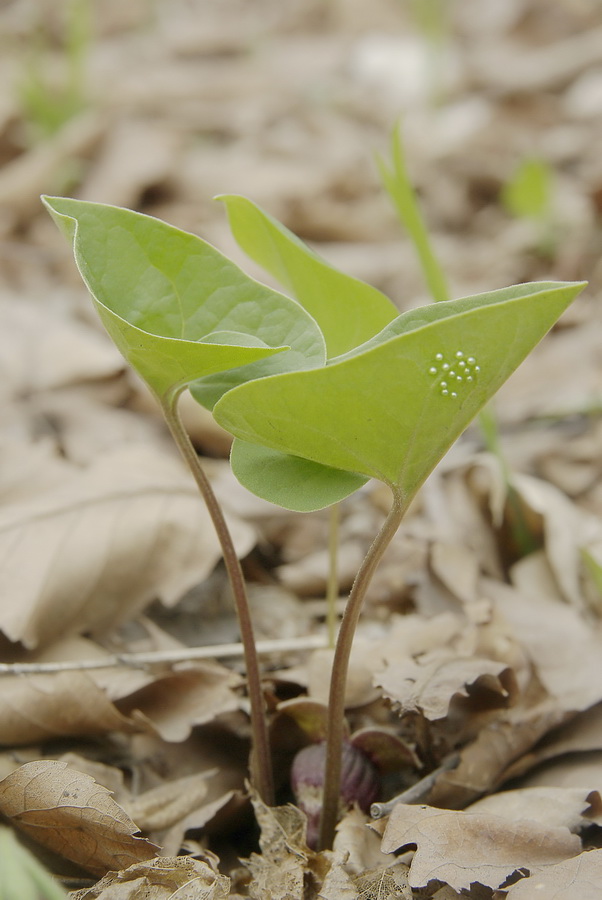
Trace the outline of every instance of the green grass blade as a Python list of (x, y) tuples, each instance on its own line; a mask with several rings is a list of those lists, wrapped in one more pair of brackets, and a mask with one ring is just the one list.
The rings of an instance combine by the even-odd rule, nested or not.
[(450, 296), (445, 276), (432, 247), (428, 230), (426, 226), (407, 170), (400, 129), (396, 128), (392, 136), (391, 145), (391, 167), (381, 158), (376, 158), (382, 182), (392, 200), (400, 220), (407, 232), (416, 250), (427, 285), (434, 301), (438, 302), (450, 300)]

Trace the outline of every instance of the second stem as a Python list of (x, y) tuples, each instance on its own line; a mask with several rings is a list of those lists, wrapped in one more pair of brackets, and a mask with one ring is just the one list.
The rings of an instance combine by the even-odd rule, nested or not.
[(320, 830), (319, 849), (331, 849), (339, 813), (342, 753), (344, 734), (345, 692), (352, 644), (367, 589), (377, 566), (400, 524), (408, 505), (398, 492), (394, 492), (392, 506), (379, 532), (365, 557), (354, 581), (341, 624), (334, 655), (330, 686), (322, 815)]

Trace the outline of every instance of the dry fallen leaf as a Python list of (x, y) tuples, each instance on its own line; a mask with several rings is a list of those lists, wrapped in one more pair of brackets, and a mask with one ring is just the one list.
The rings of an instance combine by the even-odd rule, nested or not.
[(580, 547), (599, 536), (601, 531), (600, 523), (591, 515), (580, 509), (554, 486), (541, 480), (518, 474), (513, 481), (524, 502), (543, 519), (546, 556), (557, 583), (565, 599), (579, 608), (583, 608), (583, 598), (580, 586)]
[(136, 863), (121, 871), (108, 873), (92, 888), (71, 893), (71, 900), (226, 900), (229, 894), (230, 879), (225, 876), (216, 873), (207, 862), (187, 857), (164, 857)]
[(585, 709), (602, 699), (602, 685), (600, 677), (602, 673), (602, 627), (599, 622), (590, 620), (578, 609), (534, 590), (526, 593), (499, 582), (487, 581), (483, 589), (491, 599), (495, 600), (501, 613), (512, 627), (534, 663), (540, 680), (563, 709), (572, 711)]
[(141, 725), (123, 715), (108, 698), (103, 690), (97, 686), (86, 672), (64, 672), (56, 674), (0, 677), (0, 744), (7, 746), (31, 743), (61, 736), (76, 735), (91, 735), (117, 731), (128, 732), (140, 730)]
[(40, 844), (97, 876), (112, 870), (123, 868), (156, 855), (157, 848), (147, 840), (136, 836), (137, 827), (122, 809), (113, 801), (109, 792), (90, 777), (69, 768), (66, 763), (52, 760), (42, 760), (25, 764), (0, 782), (0, 811), (19, 829)]
[(175, 666), (173, 671), (161, 674), (151, 683), (119, 701), (118, 708), (133, 719), (152, 729), (167, 741), (182, 741), (188, 737), (193, 727), (210, 721), (222, 714), (234, 711), (241, 705), (233, 688), (240, 683), (240, 676), (215, 662), (204, 661), (190, 664)]
[(141, 831), (165, 830), (199, 806), (207, 795), (207, 779), (216, 772), (210, 770), (165, 783), (147, 791), (122, 804), (124, 809)]
[(449, 652), (443, 651), (426, 655), (418, 661), (406, 660), (397, 664), (391, 662), (386, 670), (376, 675), (376, 682), (383, 690), (385, 696), (391, 700), (405, 713), (418, 711), (431, 721), (447, 717), (452, 699), (459, 697), (475, 699), (478, 705), (479, 692), (487, 693), (490, 704), (494, 695), (501, 708), (511, 703), (516, 694), (517, 688), (514, 674), (505, 663), (483, 659), (463, 658)]
[[(31, 500), (7, 506), (0, 512), (0, 591), (5, 600), (0, 611), (0, 627), (12, 641), (21, 641), (30, 648), (67, 633), (106, 630), (130, 618), (157, 595), (172, 605), (187, 589), (208, 575), (222, 554), (209, 516), (190, 478), (172, 456), (135, 445), (111, 453), (70, 482)], [(254, 539), (251, 528), (236, 520), (231, 522), (235, 545), (243, 556), (251, 549)]]
[(343, 851), (335, 851), (333, 855), (332, 864), (325, 877), (320, 893), (320, 900), (359, 900), (359, 894), (352, 875), (346, 871), (345, 865), (347, 854)]
[(2, 375), (1, 391), (4, 399), (11, 395), (22, 398), (85, 381), (96, 381), (114, 376), (125, 368), (123, 359), (115, 347), (100, 331), (77, 320), (56, 303), (52, 305), (1, 297), (0, 304), (3, 328), (0, 344), (0, 371)]
[(476, 738), (461, 750), (458, 765), (452, 771), (442, 771), (426, 798), (431, 805), (460, 810), (484, 794), (495, 789), (509, 777), (514, 761), (527, 754), (540, 738), (566, 719), (566, 714), (553, 703), (544, 701), (537, 705), (521, 704), (501, 714), (481, 728)]
[(0, 499), (3, 505), (22, 501), (27, 498), (34, 498), (42, 491), (46, 491), (68, 481), (74, 474), (74, 467), (58, 454), (53, 441), (47, 438), (31, 444), (24, 444), (20, 441), (5, 440), (0, 447)]
[(528, 819), (546, 826), (564, 826), (574, 833), (595, 822), (601, 824), (602, 801), (598, 791), (578, 788), (546, 787), (531, 787), (521, 789), (502, 791), (481, 799), (470, 806), (468, 812), (478, 814), (492, 814), (515, 820)]
[(546, 867), (578, 855), (581, 851), (581, 840), (564, 827), (552, 826), (548, 827), (527, 819), (515, 820), (500, 816), (443, 810), (432, 807), (398, 804), (392, 812), (383, 837), (382, 850), (386, 853), (417, 847), (411, 864), (409, 881), (412, 887), (422, 887), (435, 880), (448, 884), (456, 890), (469, 889), (474, 881), (493, 888), (499, 888), (515, 871), (539, 872)]
[(602, 881), (602, 850), (598, 849), (584, 853), (551, 866), (544, 871), (520, 881), (511, 887), (506, 895), (507, 900), (534, 900), (539, 897), (548, 900), (599, 900)]
[(306, 845), (307, 820), (303, 812), (291, 805), (272, 808), (266, 806), (256, 798), (254, 804), (257, 820), (261, 830), (260, 843), (262, 854), (253, 854), (245, 863), (251, 874), (252, 878), (249, 888), (250, 896), (256, 900), (290, 900), (303, 896), (307, 862), (311, 854)]
[(334, 852), (339, 851), (346, 854), (345, 869), (349, 874), (356, 875), (368, 870), (375, 870), (391, 864), (391, 860), (380, 850), (380, 840), (373, 830), (367, 827), (370, 821), (369, 817), (354, 806), (343, 817), (337, 826), (334, 844)]

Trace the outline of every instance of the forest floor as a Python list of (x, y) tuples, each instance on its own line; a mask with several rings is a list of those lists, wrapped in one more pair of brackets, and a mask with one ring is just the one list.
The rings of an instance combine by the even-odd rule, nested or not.
[[(103, 4), (5, 0), (0, 5), (0, 265), (2, 429), (0, 439), (0, 815), (51, 873), (79, 900), (240, 897), (321, 900), (598, 898), (602, 891), (602, 291), (602, 14), (597, 0), (461, 0), (447, 3), (364, 0), (103, 0)], [(326, 703), (331, 654), (326, 644), (329, 513), (293, 514), (256, 499), (236, 483), (227, 462), (230, 438), (187, 396), (181, 403), (186, 424), (227, 513), (248, 581), (270, 711), (279, 808), (265, 808), (248, 788), (249, 720), (237, 623), (212, 528), (152, 399), (102, 331), (63, 238), (41, 206), (39, 194), (61, 194), (138, 209), (204, 237), (259, 279), (268, 279), (235, 245), (216, 194), (237, 192), (253, 199), (337, 267), (380, 288), (402, 310), (431, 302), (416, 255), (379, 181), (375, 155), (388, 153), (390, 135), (401, 120), (408, 168), (453, 298), (531, 280), (587, 280), (590, 286), (495, 397), (501, 454), (487, 453), (479, 426), (472, 426), (432, 474), (389, 548), (370, 588), (354, 651), (347, 700), (349, 730), (376, 729), (398, 737), (408, 753), (383, 775), (382, 801), (419, 786), (378, 820), (354, 807), (343, 814), (333, 852), (309, 850), (288, 783), (292, 755), (309, 740), (302, 723)], [(385, 488), (371, 483), (341, 505), (338, 612), (389, 501)], [(536, 214), (528, 197), (544, 197)]]

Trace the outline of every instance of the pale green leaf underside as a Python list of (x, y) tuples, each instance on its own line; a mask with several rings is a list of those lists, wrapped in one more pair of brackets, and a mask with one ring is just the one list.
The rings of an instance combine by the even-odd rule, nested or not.
[[(218, 422), (240, 439), (349, 472), (379, 479), (410, 498), (460, 433), (556, 321), (584, 285), (557, 283), (516, 287), (500, 294), (481, 294), (480, 306), (467, 299), (445, 303), (447, 314), (346, 359), (315, 370), (289, 373), (248, 383), (226, 394), (213, 411)], [(428, 317), (436, 315), (442, 304), (419, 311)]]
[[(250, 279), (238, 267), (203, 240), (153, 218), (121, 208), (70, 199), (44, 197), (44, 203), (63, 232), (73, 243), (76, 262), (103, 322), (119, 349), (160, 397), (203, 376), (263, 360), (277, 354), (281, 363), (259, 371), (260, 375), (323, 363), (326, 349), (319, 328), (303, 308), (293, 300)], [(215, 342), (215, 333), (223, 335), (222, 345)], [(240, 374), (234, 385), (245, 379)]]
[(324, 336), (329, 357), (340, 355), (371, 338), (398, 314), (392, 301), (375, 288), (332, 267), (284, 226), (246, 198), (232, 195), (218, 197), (225, 203), (233, 235), (246, 254), (277, 279), (316, 320)]
[(237, 439), (233, 443), (230, 459), (232, 470), (239, 481), (251, 491), (266, 500), (287, 509), (299, 512), (307, 512), (327, 507), (342, 500), (360, 488), (368, 481), (368, 477), (327, 466), (299, 457)]

